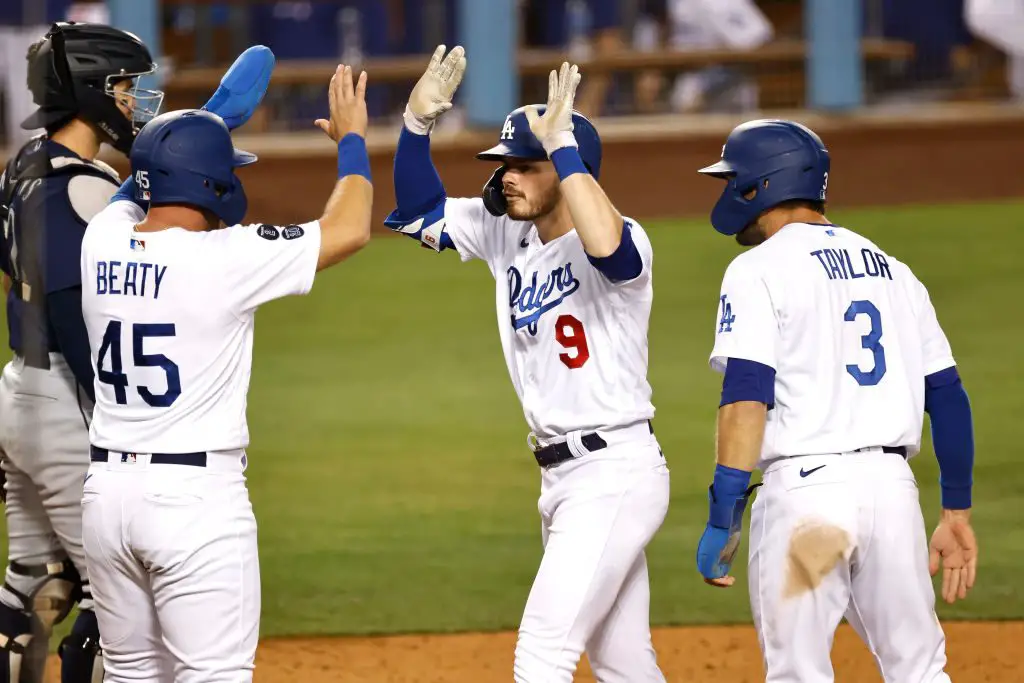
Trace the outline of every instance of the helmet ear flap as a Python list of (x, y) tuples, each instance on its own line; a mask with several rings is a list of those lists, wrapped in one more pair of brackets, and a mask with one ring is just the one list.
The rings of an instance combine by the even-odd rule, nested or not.
[(498, 217), (505, 215), (507, 212), (507, 201), (503, 192), (503, 177), (506, 171), (506, 167), (504, 165), (496, 169), (483, 188), (482, 195), (483, 202), (485, 207), (491, 215)]

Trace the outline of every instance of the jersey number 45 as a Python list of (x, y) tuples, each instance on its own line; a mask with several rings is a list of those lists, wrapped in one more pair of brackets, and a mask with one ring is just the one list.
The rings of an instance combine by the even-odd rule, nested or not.
[[(134, 387), (138, 394), (146, 404), (153, 407), (164, 408), (171, 406), (181, 394), (180, 372), (178, 366), (163, 354), (146, 354), (144, 348), (146, 339), (156, 337), (175, 337), (175, 324), (134, 323), (131, 327), (132, 361), (135, 368), (156, 367), (161, 368), (166, 376), (166, 391), (158, 394), (143, 386)], [(113, 387), (116, 403), (120, 405), (127, 405), (128, 376), (123, 370), (121, 333), (123, 322), (114, 320), (109, 322), (103, 336), (97, 359), (97, 381)], [(109, 354), (110, 371), (103, 369)]]

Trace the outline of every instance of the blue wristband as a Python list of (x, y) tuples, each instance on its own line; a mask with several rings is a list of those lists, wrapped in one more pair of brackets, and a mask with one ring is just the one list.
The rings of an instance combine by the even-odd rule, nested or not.
[(561, 181), (576, 173), (589, 173), (576, 147), (564, 147), (554, 151), (550, 158)]
[(710, 506), (709, 523), (713, 526), (721, 528), (729, 528), (732, 523), (736, 501), (744, 496), (749, 486), (752, 473), (718, 464), (715, 470), (713, 485), (714, 498)]
[(348, 133), (338, 142), (338, 179), (351, 175), (360, 175), (372, 182), (369, 159), (364, 138), (354, 133)]

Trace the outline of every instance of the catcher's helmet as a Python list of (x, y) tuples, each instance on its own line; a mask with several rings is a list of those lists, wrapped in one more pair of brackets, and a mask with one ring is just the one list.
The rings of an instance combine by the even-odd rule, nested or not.
[[(228, 225), (238, 224), (246, 214), (247, 200), (241, 181), (234, 173), (235, 168), (253, 163), (258, 159), (254, 154), (234, 148), (229, 130), (221, 117), (206, 111), (193, 109), (168, 112), (158, 116), (144, 126), (137, 136), (130, 155), (132, 173), (138, 181), (140, 170), (148, 181), (148, 198), (152, 205), (183, 204), (211, 211)], [(139, 190), (147, 191), (142, 182)]]
[[(502, 128), (499, 140), (496, 146), (477, 154), (477, 159), (502, 161), (508, 157), (532, 160), (546, 160), (548, 157), (541, 143), (533, 133), (529, 125), (525, 112), (527, 107), (523, 106), (513, 111), (507, 116)], [(574, 110), (572, 114), (573, 131), (581, 158), (593, 177), (599, 178), (602, 154), (601, 140), (595, 127), (588, 119)], [(547, 105), (535, 105), (539, 115), (543, 115)]]
[[(21, 124), (26, 129), (44, 128), (51, 133), (77, 116), (95, 125), (107, 142), (123, 153), (128, 154), (137, 130), (158, 112), (163, 96), (162, 91), (137, 88), (137, 77), (155, 72), (156, 66), (146, 46), (133, 34), (101, 24), (59, 22), (52, 25), (45, 37), (31, 48), (28, 55), (28, 85), (38, 109)], [(134, 100), (133, 120), (128, 120), (118, 107), (113, 86), (122, 80), (133, 80), (133, 87), (124, 92)]]
[(733, 235), (740, 232), (763, 212), (783, 202), (791, 200), (826, 201), (830, 156), (821, 139), (807, 127), (789, 120), (752, 120), (737, 126), (729, 135), (723, 148), (721, 160), (697, 172), (726, 180), (727, 185), (711, 213), (711, 225), (722, 234)]

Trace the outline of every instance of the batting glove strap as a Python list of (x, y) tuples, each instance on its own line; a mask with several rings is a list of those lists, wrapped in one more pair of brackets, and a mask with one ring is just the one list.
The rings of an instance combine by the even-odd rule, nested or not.
[(403, 114), (404, 126), (411, 132), (415, 134), (424, 136), (429, 135), (436, 121), (436, 117), (420, 117), (413, 113), (408, 104), (407, 104)]

